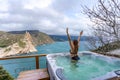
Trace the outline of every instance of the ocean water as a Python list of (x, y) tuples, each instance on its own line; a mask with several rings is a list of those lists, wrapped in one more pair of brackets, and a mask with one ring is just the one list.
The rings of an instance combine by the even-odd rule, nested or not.
[[(11, 74), (14, 78), (18, 78), (17, 77), (19, 73), (19, 72), (27, 70), (36, 69), (35, 62), (35, 58), (21, 58), (23, 59), (18, 59), (4, 60), (0, 60), (0, 65), (2, 65), (5, 69), (6, 70), (10, 73), (10, 76)], [(46, 44), (38, 46), (36, 48), (38, 51), (37, 55), (38, 54), (48, 54), (55, 53), (53, 54), (64, 52), (69, 52), (70, 48), (68, 41), (64, 42), (55, 42), (51, 44)], [(86, 45), (87, 45), (87, 42), (83, 41), (81, 41), (79, 49), (79, 51), (84, 51), (89, 50)], [(46, 66), (46, 61), (45, 57), (43, 57), (39, 59), (40, 63), (40, 68), (45, 68)]]
[[(50, 44), (46, 44), (39, 46), (36, 47), (38, 51), (38, 55), (40, 53), (41, 54), (42, 53), (46, 54), (55, 53), (65, 52), (69, 52), (70, 48), (68, 41), (64, 41), (66, 42), (57, 42)], [(81, 41), (79, 49), (79, 51), (84, 51), (89, 50), (87, 46), (87, 42), (85, 41)]]

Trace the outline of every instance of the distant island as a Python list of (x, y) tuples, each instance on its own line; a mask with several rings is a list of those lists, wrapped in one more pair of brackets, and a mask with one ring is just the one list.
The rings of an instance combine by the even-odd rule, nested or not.
[[(55, 41), (68, 41), (67, 35), (48, 35)], [(88, 38), (96, 38), (96, 40), (98, 40), (97, 37), (89, 36), (81, 36), (81, 41), (86, 41), (90, 39)], [(73, 40), (78, 38), (78, 36), (71, 36), (72, 41)]]

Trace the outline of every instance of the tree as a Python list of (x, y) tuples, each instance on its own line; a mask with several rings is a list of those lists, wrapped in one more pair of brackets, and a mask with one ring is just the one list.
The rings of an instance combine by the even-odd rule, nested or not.
[(6, 70), (5, 71), (1, 65), (0, 68), (0, 80), (14, 80), (9, 74)]
[[(96, 6), (91, 9), (86, 6), (84, 8), (83, 6), (84, 14), (88, 16), (90, 20), (94, 23), (93, 28), (94, 31), (93, 32), (95, 37), (96, 35), (99, 40), (100, 45), (101, 43), (101, 47), (99, 47), (99, 50), (103, 51), (101, 52), (106, 52), (111, 50), (112, 49), (116, 49), (115, 46), (119, 46), (115, 44), (118, 43), (120, 43), (120, 1), (118, 0), (98, 0), (98, 2), (97, 6)], [(94, 45), (92, 41), (94, 41), (93, 39), (95, 39), (96, 38), (90, 39), (89, 43), (90, 42), (91, 42), (91, 44), (95, 46), (96, 45), (95, 42), (94, 43)]]

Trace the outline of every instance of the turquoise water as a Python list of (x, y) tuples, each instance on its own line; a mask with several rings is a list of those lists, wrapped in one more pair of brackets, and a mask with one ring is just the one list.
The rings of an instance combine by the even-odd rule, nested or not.
[[(12, 76), (16, 78), (18, 76), (19, 72), (26, 70), (36, 69), (34, 68), (36, 68), (35, 63), (35, 58), (27, 58), (25, 59), (24, 57), (23, 59), (19, 59), (5, 60), (0, 60), (0, 65), (2, 65)], [(56, 43), (41, 45), (36, 47), (36, 48), (38, 51), (37, 55), (38, 54), (49, 54), (54, 53), (54, 54), (62, 52), (68, 52), (70, 48), (69, 49), (69, 45), (68, 42), (54, 42)], [(46, 66), (46, 62), (45, 64), (46, 59), (44, 57), (39, 59), (40, 63), (40, 68), (45, 68)], [(89, 48), (85, 47), (86, 46), (86, 42), (82, 41), (80, 45), (79, 51), (89, 50), (87, 49)]]
[[(66, 42), (56, 42), (51, 44), (47, 44), (39, 46), (36, 47), (38, 51), (38, 53), (48, 53), (46, 54), (50, 53), (54, 53), (65, 52), (69, 52), (70, 48), (69, 44), (66, 40)], [(86, 45), (87, 45), (86, 41), (81, 41), (79, 49), (79, 51), (82, 51), (89, 50)]]
[(119, 61), (107, 60), (105, 59), (107, 58), (97, 57), (96, 57), (92, 55), (83, 55), (79, 56), (80, 58), (81, 59), (77, 62), (75, 62), (71, 61), (69, 57), (67, 56), (59, 56), (56, 58), (56, 62), (58, 66), (63, 67), (64, 71), (64, 74), (67, 79), (68, 80), (93, 80), (91, 79), (96, 78), (106, 74), (108, 72), (114, 71), (116, 70), (120, 70), (120, 59)]

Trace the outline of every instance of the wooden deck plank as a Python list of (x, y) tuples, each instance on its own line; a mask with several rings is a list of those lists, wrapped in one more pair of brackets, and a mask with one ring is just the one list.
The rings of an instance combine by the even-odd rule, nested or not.
[(112, 78), (106, 80), (120, 80), (120, 77), (114, 77)]
[(48, 69), (38, 69), (34, 70), (24, 71), (20, 72), (20, 73), (17, 79), (18, 80), (49, 80), (49, 76), (47, 70)]

